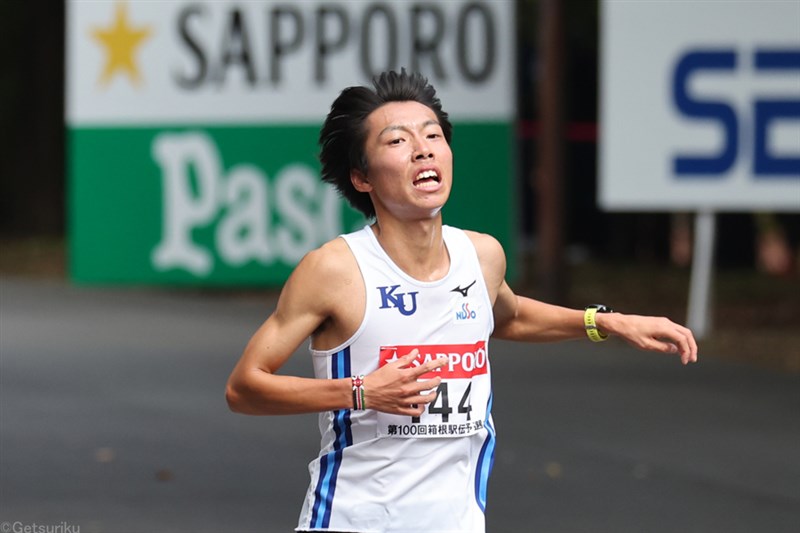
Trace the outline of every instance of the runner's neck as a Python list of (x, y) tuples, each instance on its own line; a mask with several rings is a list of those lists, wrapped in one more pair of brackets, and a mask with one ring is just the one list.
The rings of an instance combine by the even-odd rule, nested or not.
[(450, 265), (450, 258), (443, 239), (441, 215), (434, 219), (415, 222), (389, 223), (378, 221), (371, 226), (376, 238), (383, 249), (396, 265), (412, 278), (422, 281), (435, 281), (442, 278), (448, 273)]

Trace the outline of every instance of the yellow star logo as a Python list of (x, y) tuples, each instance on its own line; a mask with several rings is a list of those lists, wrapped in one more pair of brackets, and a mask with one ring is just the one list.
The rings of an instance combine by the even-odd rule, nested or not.
[(105, 65), (99, 81), (105, 86), (117, 72), (125, 73), (134, 84), (138, 85), (141, 81), (141, 76), (134, 58), (135, 51), (152, 32), (151, 28), (146, 26), (134, 28), (129, 24), (125, 3), (116, 3), (115, 18), (109, 28), (94, 28), (90, 34), (105, 48), (106, 56)]

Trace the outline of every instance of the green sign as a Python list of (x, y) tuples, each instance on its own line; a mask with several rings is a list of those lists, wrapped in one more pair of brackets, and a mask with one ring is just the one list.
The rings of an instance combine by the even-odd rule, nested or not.
[[(280, 24), (291, 19), (300, 24), (316, 24), (329, 5), (324, 2), (304, 2), (293, 8), (275, 2), (251, 2), (240, 6), (232, 2), (105, 3), (69, 2), (68, 115), (70, 273), (76, 282), (205, 285), (276, 285), (282, 283), (304, 254), (340, 234), (362, 227), (366, 222), (319, 179), (317, 136), (328, 106), (345, 85), (365, 84), (363, 43), (341, 44), (336, 59), (303, 57), (319, 47), (301, 40), (307, 31), (298, 31), (293, 53), (278, 59), (283, 78), (270, 82), (274, 67), (258, 72), (255, 43), (288, 43), (291, 32)], [(496, 235), (513, 259), (512, 160), (513, 129), (508, 100), (498, 107), (497, 96), (511, 94), (510, 66), (486, 53), (432, 79), (454, 123), (454, 192), (445, 211), (445, 223)], [(462, 18), (462, 28), (484, 29), (482, 47), (507, 54), (511, 43), (497, 41), (510, 16), (506, 3), (444, 2), (436, 8)], [(370, 8), (392, 10), (399, 29), (413, 22), (406, 2), (336, 4), (341, 19), (368, 29)], [(265, 9), (279, 24), (255, 28)], [(436, 54), (458, 56), (459, 52), (442, 42)], [(318, 79), (321, 64), (329, 74)]]

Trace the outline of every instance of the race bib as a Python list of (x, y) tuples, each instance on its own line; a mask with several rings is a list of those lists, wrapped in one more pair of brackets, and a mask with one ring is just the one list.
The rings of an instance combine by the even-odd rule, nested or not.
[(488, 402), (491, 390), (488, 355), (485, 340), (472, 344), (397, 346), (385, 346), (380, 348), (380, 368), (417, 348), (420, 352), (411, 366), (419, 366), (431, 360), (447, 358), (448, 364), (421, 376), (421, 380), (440, 376), (442, 381), (435, 390), (436, 399), (427, 405), (421, 416), (414, 417), (377, 412), (378, 436), (384, 437), (405, 438), (463, 437), (478, 432), (484, 427)]

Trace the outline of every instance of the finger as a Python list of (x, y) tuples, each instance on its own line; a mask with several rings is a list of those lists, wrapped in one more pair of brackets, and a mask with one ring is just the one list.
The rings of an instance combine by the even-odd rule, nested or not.
[(411, 352), (397, 359), (395, 363), (401, 368), (406, 368), (417, 358), (419, 354), (419, 350), (415, 347)]
[(679, 332), (673, 336), (671, 340), (676, 347), (676, 350), (679, 354), (682, 364), (688, 364), (691, 353), (688, 341), (683, 333)]
[(679, 342), (679, 346), (680, 356), (682, 364), (686, 365), (692, 360), (693, 356), (692, 349), (688, 339), (685, 334), (680, 337)]
[(445, 357), (441, 357), (434, 359), (430, 360), (416, 368), (413, 373), (414, 377), (418, 377), (430, 372), (436, 371), (449, 363), (449, 358)]
[(671, 340), (676, 344), (680, 355), (681, 361), (684, 365), (696, 361), (697, 348), (691, 331), (684, 327), (678, 326), (676, 329), (676, 333)]
[(438, 388), (443, 378), (436, 376), (429, 379), (416, 381), (414, 386), (411, 390), (413, 394), (428, 394), (424, 391), (434, 391), (430, 393), (435, 395), (434, 389)]
[(423, 405), (428, 404), (434, 401), (438, 394), (434, 391), (427, 393), (421, 393), (418, 395), (412, 396), (406, 399), (410, 404), (417, 405)]
[(652, 341), (646, 348), (651, 350), (656, 351), (667, 354), (673, 354), (679, 352), (679, 347), (673, 342), (669, 339), (664, 338)]
[(405, 407), (398, 408), (398, 414), (402, 414), (402, 415), (419, 417), (424, 413), (427, 404), (420, 403), (418, 404), (411, 404)]
[(681, 329), (683, 329), (686, 335), (689, 344), (690, 352), (689, 362), (697, 362), (698, 354), (699, 349), (695, 338), (691, 330), (685, 327)]
[(680, 355), (681, 351), (679, 345), (676, 344), (672, 342), (665, 342), (666, 347), (665, 352), (670, 354), (679, 353)]
[(697, 361), (697, 351), (696, 347), (691, 347), (691, 344), (689, 348), (685, 353), (682, 354), (681, 359), (683, 364), (696, 363)]

